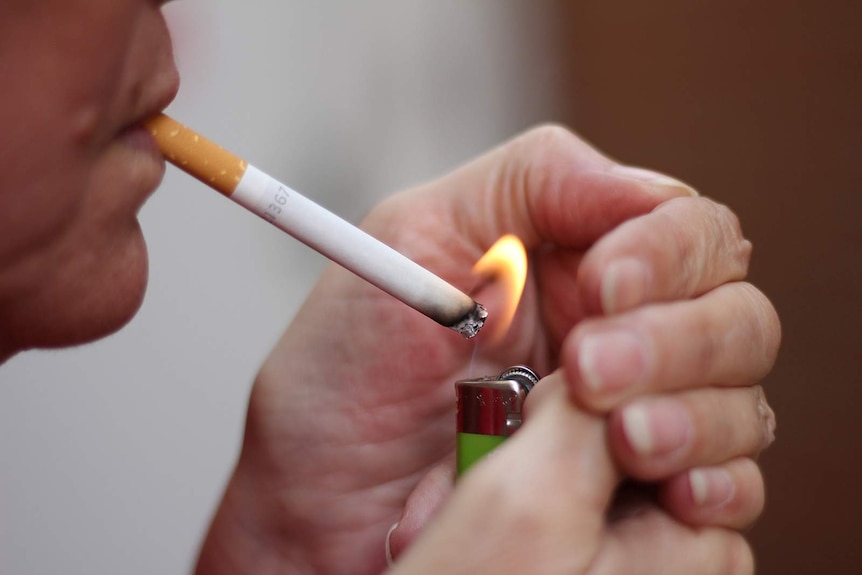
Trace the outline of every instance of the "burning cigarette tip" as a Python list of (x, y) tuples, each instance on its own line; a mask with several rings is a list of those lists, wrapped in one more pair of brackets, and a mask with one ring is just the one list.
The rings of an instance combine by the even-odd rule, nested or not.
[(473, 308), (464, 316), (454, 324), (449, 327), (462, 335), (468, 339), (472, 338), (477, 335), (483, 326), (488, 315), (487, 309), (480, 304), (474, 302)]

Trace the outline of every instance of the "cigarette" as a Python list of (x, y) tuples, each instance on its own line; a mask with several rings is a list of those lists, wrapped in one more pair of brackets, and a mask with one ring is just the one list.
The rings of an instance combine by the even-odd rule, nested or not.
[(160, 114), (146, 122), (146, 127), (154, 137), (165, 158), (171, 163), (350, 271), (442, 325), (471, 339), (483, 326), (487, 313), (486, 309), (463, 292), (380, 241), (212, 142), (164, 114)]

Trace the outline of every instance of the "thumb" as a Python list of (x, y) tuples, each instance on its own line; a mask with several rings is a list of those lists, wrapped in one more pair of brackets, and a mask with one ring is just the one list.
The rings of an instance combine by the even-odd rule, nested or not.
[[(560, 372), (541, 381), (523, 428), (489, 456), (477, 463), (460, 479), (456, 488), (422, 535), (400, 559), (395, 572), (413, 573), (540, 572), (581, 572), (594, 559), (602, 540), (606, 509), (617, 479), (615, 469), (604, 445), (604, 424), (600, 418), (578, 411), (569, 398)], [(467, 553), (450, 553), (466, 547)]]
[[(405, 503), (403, 512), (398, 522), (393, 525), (387, 535), (386, 546), (387, 561), (391, 565), (411, 544), (436, 515), (454, 490), (455, 462), (453, 458), (448, 459), (428, 472), (411, 493)], [(538, 435), (561, 432), (567, 424), (558, 419), (568, 409), (561, 409), (557, 402), (569, 403), (562, 380), (561, 372), (557, 372), (543, 379), (530, 393), (526, 407), (529, 428), (542, 427), (534, 431)], [(516, 453), (510, 457), (521, 458), (520, 442), (511, 448)], [(546, 444), (553, 441), (552, 437), (545, 437), (539, 440)], [(523, 449), (532, 450), (529, 441)], [(484, 465), (480, 461), (476, 466)]]

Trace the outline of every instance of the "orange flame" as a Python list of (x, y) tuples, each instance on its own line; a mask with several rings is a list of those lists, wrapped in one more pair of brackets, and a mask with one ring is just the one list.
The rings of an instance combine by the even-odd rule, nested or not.
[(518, 237), (509, 234), (500, 238), (476, 263), (473, 268), (473, 272), (481, 276), (493, 278), (500, 281), (503, 285), (507, 298), (505, 307), (497, 313), (498, 320), (492, 334), (492, 341), (499, 341), (507, 332), (513, 320), (524, 289), (527, 275), (527, 255), (523, 244)]

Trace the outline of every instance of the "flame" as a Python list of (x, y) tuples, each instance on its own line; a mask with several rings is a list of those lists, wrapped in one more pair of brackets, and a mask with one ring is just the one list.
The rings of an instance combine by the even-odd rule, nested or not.
[(518, 237), (509, 234), (502, 237), (477, 261), (473, 268), (474, 273), (481, 276), (495, 279), (503, 284), (503, 288), (507, 298), (504, 307), (495, 314), (498, 318), (492, 334), (492, 341), (499, 341), (507, 332), (513, 320), (523, 292), (527, 275), (527, 255), (523, 244)]

